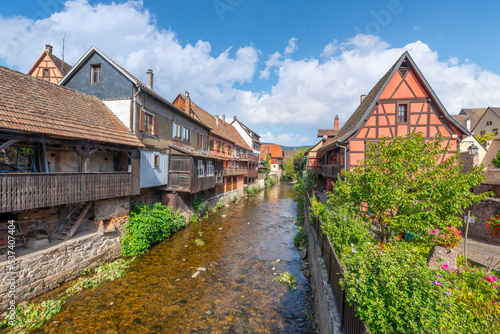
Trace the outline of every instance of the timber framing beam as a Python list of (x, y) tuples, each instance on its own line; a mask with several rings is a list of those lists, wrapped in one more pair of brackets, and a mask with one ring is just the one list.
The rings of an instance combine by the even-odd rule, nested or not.
[(5, 143), (1, 145), (0, 146), (0, 151), (1, 151), (9, 147), (19, 141), (15, 139), (12, 139), (10, 140)]

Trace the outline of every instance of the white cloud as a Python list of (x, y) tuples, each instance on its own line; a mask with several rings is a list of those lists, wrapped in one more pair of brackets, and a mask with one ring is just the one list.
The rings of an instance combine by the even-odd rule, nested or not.
[(284, 54), (287, 55), (294, 53), (297, 49), (298, 48), (297, 43), (297, 38), (293, 37), (288, 42), (288, 44), (286, 48), (285, 49)]
[[(263, 140), (287, 144), (315, 143), (317, 128), (332, 128), (334, 115), (339, 114), (341, 126), (359, 105), (359, 95), (367, 93), (404, 51), (408, 50), (440, 99), (451, 114), (455, 114), (463, 107), (480, 107), (500, 104), (500, 75), (480, 69), (473, 61), (454, 58), (439, 61), (438, 52), (419, 40), (402, 47), (393, 47), (375, 35), (357, 35), (346, 41), (334, 41), (324, 46), (322, 54), (306, 59), (292, 59), (299, 40), (291, 37), (286, 48), (267, 55), (265, 65), (259, 68), (260, 51), (251, 46), (238, 46), (215, 53), (210, 42), (201, 40), (191, 44), (180, 43), (175, 32), (159, 27), (152, 13), (145, 9), (141, 0), (91, 5), (85, 0), (66, 1), (61, 10), (42, 20), (23, 17), (0, 18), (1, 34), (0, 61), (8, 66), (27, 72), (42, 53), (45, 44), (53, 44), (56, 56), (61, 56), (63, 35), (67, 32), (65, 60), (73, 65), (93, 44), (141, 80), (145, 80), (146, 69), (153, 68), (155, 75), (155, 90), (171, 101), (179, 91), (189, 90), (194, 101), (215, 114), (235, 115), (254, 130), (263, 134)], [(242, 89), (240, 85), (253, 81), (256, 77), (261, 77), (254, 91)], [(274, 86), (262, 89), (272, 74), (276, 80)]]

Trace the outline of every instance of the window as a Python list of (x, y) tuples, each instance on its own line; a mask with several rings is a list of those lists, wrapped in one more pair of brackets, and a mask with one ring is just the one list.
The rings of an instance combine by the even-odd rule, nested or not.
[(204, 176), (205, 175), (205, 171), (204, 164), (202, 160), (198, 160), (197, 176), (200, 177)]
[(491, 131), (495, 134), (493, 135), (498, 135), (498, 129), (494, 129)]
[(154, 167), (159, 167), (159, 156), (158, 154), (154, 154)]
[(190, 142), (191, 141), (190, 134), (190, 129), (188, 128), (184, 128), (183, 135), (183, 136), (182, 140), (186, 142)]
[(48, 77), (49, 75), (49, 69), (44, 69), (43, 71), (43, 75), (44, 77)]
[(213, 176), (214, 174), (214, 168), (213, 161), (207, 161), (207, 168), (206, 175), (209, 176)]
[(407, 104), (401, 104), (399, 105), (398, 106), (398, 122), (407, 122)]
[(144, 113), (144, 132), (148, 133), (149, 134), (154, 134), (153, 127), (153, 116), (147, 113)]
[(487, 121), (486, 123), (487, 127), (488, 125), (492, 125), (492, 121)]
[(228, 154), (231, 154), (232, 152), (232, 146), (229, 145), (228, 148)]
[(173, 125), (173, 138), (176, 139), (180, 140), (181, 138), (181, 133), (182, 129), (181, 125), (178, 124), (174, 122)]
[(200, 134), (198, 134), (198, 148), (204, 148), (204, 135)]
[(480, 130), (480, 134), (481, 136), (485, 135), (485, 130), (481, 131)]
[(100, 71), (101, 65), (99, 64), (94, 64), (96, 65), (91, 65), (91, 82), (92, 84), (96, 83), (100, 83)]

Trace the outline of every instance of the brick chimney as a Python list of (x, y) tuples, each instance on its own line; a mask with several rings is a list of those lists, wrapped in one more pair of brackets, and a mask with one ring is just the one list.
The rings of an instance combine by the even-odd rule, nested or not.
[(225, 122), (225, 114), (222, 114), (222, 120), (224, 124)]
[(52, 54), (53, 47), (50, 45), (45, 45), (46, 49), (45, 50), (47, 53)]
[(366, 97), (365, 93), (364, 95), (363, 93), (360, 97), (360, 103), (362, 103)]
[(153, 89), (153, 71), (152, 69), (148, 69), (147, 74), (147, 85), (152, 91)]
[(471, 131), (471, 121), (470, 119), (466, 119), (465, 124), (466, 129), (469, 131)]
[(337, 114), (334, 119), (334, 129), (337, 130), (339, 129), (339, 118)]
[(191, 101), (190, 96), (188, 91), (185, 91), (185, 112), (189, 115), (191, 114), (191, 110), (190, 105)]

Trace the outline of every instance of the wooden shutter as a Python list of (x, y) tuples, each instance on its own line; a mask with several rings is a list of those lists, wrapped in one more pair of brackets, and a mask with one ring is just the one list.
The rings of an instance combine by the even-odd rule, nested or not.
[(158, 116), (155, 115), (153, 118), (153, 127), (154, 135), (158, 135)]
[(139, 120), (139, 130), (145, 132), (145, 115), (144, 110), (141, 109), (140, 111)]

